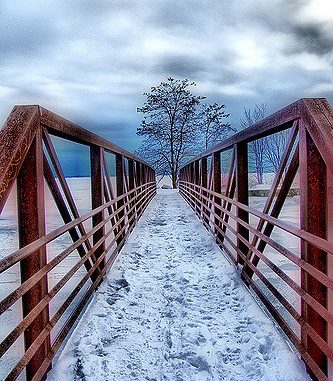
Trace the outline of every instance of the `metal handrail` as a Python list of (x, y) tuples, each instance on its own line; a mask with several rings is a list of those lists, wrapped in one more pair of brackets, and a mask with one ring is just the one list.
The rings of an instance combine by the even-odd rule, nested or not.
[[(14, 380), (25, 370), (27, 380), (44, 380), (55, 355), (108, 269), (113, 263), (135, 225), (149, 203), (156, 193), (155, 171), (142, 159), (106, 140), (39, 106), (15, 106), (0, 133), (0, 211), (2, 211), (12, 188), (17, 182), (19, 249), (0, 260), (0, 276), (20, 263), (21, 273), (21, 283), (0, 302), (0, 315), (10, 310), (11, 306), (18, 302), (22, 303), (23, 317), (14, 329), (9, 330), (0, 344), (0, 358), (6, 354), (21, 335), (24, 335), (24, 353), (15, 366), (7, 370), (6, 380)], [(91, 181), (91, 211), (80, 215), (51, 139), (51, 135), (90, 147)], [(64, 223), (49, 233), (45, 232), (45, 221), (44, 182), (47, 183)], [(83, 266), (86, 271), (51, 318), (49, 310), (53, 299)], [(50, 289), (49, 273), (77, 250), (76, 261)], [(50, 260), (46, 254), (48, 245), (67, 232), (70, 236), (73, 242)], [(116, 164), (116, 190), (114, 190), (107, 167), (106, 152), (113, 154)], [(60, 323), (60, 328), (52, 343), (51, 338), (55, 325)], [(67, 321), (63, 323), (61, 319), (71, 306)], [(83, 223), (91, 220), (91, 227), (87, 231)], [(82, 287), (88, 287), (81, 296)], [(55, 173), (59, 180), (55, 180)]]
[[(333, 372), (333, 315), (332, 304), (333, 280), (331, 271), (333, 248), (333, 202), (331, 192), (333, 187), (333, 113), (326, 99), (301, 99), (259, 122), (198, 155), (180, 169), (179, 188), (181, 194), (202, 221), (206, 228), (213, 233), (218, 244), (236, 266), (241, 267), (241, 278), (255, 293), (295, 346), (305, 362), (311, 376), (317, 380), (328, 381), (329, 371)], [(262, 211), (249, 206), (249, 143), (282, 131), (290, 128), (289, 140)], [(300, 225), (299, 227), (278, 218), (297, 172), (300, 177)], [(265, 251), (267, 246), (272, 248), (298, 268), (301, 274), (300, 285), (271, 259)], [(301, 247), (300, 255), (271, 237), (272, 231), (277, 228), (298, 239)], [(267, 277), (266, 269), (272, 271), (282, 284), (287, 286), (300, 297), (301, 311), (297, 310), (277, 285)], [(233, 151), (226, 188), (222, 189), (222, 154), (226, 151)], [(302, 334), (298, 338), (298, 328)], [(288, 320), (283, 311), (288, 313)], [(257, 220), (255, 227), (253, 218)], [(208, 169), (209, 160), (211, 165)]]

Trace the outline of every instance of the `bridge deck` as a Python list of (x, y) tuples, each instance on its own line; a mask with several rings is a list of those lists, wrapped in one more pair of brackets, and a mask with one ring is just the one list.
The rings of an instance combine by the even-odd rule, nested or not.
[(235, 380), (304, 381), (309, 379), (300, 360), (291, 351), (271, 321), (263, 312), (241, 282), (233, 266), (226, 260), (214, 241), (178, 193), (172, 190), (161, 190), (152, 202), (123, 249), (119, 259), (104, 281), (48, 376), (48, 380), (113, 380), (118, 381), (141, 380)]

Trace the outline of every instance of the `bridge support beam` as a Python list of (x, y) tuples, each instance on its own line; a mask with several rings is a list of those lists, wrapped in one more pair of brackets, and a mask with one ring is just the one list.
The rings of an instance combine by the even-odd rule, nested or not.
[[(236, 169), (236, 193), (237, 201), (245, 205), (248, 205), (249, 198), (248, 191), (248, 148), (246, 142), (240, 142), (235, 145)], [(249, 242), (249, 231), (244, 226), (237, 222), (237, 232)], [(249, 214), (242, 209), (237, 207), (237, 216), (241, 219), (247, 223), (249, 222)], [(237, 239), (237, 246), (242, 252), (246, 256), (248, 251), (248, 247), (239, 239)], [(240, 264), (244, 264), (243, 260), (237, 253), (237, 262)]]
[[(200, 167), (199, 160), (196, 160), (194, 163), (194, 184), (198, 186), (200, 186)], [(195, 205), (195, 210), (198, 216), (200, 217), (200, 212), (201, 214), (200, 207), (201, 202), (200, 197), (196, 196), (195, 199), (196, 200)], [(194, 190), (194, 191), (199, 192), (201, 191), (199, 189), (195, 187)]]
[[(136, 186), (139, 187), (143, 184), (142, 177), (142, 167), (141, 163), (137, 161), (135, 165), (136, 175)], [(142, 200), (137, 201), (137, 218), (141, 217), (140, 216), (141, 211), (142, 207)], [(142, 190), (142, 188), (141, 188), (138, 193), (139, 193), (139, 195)]]
[[(302, 207), (300, 211), (300, 223), (302, 229), (324, 239), (327, 239), (327, 175), (326, 166), (312, 139), (306, 129), (305, 125), (301, 122), (300, 131), (300, 182), (302, 185), (300, 188), (300, 204)], [(301, 247), (301, 258), (314, 267), (326, 274), (327, 274), (327, 253), (302, 240)], [(312, 276), (303, 270), (301, 273), (301, 284), (303, 289), (322, 305), (327, 309), (327, 288)], [(302, 300), (302, 316), (315, 331), (327, 342), (327, 323), (313, 308)], [(316, 343), (312, 340), (304, 330), (302, 330), (302, 343), (311, 357), (325, 374), (327, 374), (327, 357), (320, 349)]]
[[(42, 136), (41, 129), (38, 129), (35, 138), (32, 143), (18, 175), (17, 180), (18, 217), (19, 231), (19, 246), (23, 247), (45, 235), (45, 215), (44, 192), (43, 165)], [(44, 246), (20, 262), (22, 283), (26, 281), (47, 264), (46, 249)], [(27, 316), (43, 298), (48, 292), (47, 280), (46, 275), (34, 286), (22, 296), (22, 301), (23, 317)], [(49, 310), (47, 307), (36, 317), (25, 331), (24, 336), (25, 350), (32, 346), (36, 339), (46, 326), (49, 320)], [(27, 365), (26, 370), (27, 380), (31, 380), (43, 362), (49, 351), (50, 347), (50, 338), (48, 335), (44, 342), (43, 342)]]
[[(219, 152), (215, 152), (214, 151), (212, 161), (213, 159), (213, 189), (215, 193), (221, 194), (221, 153)], [(215, 233), (217, 241), (222, 241), (222, 236), (219, 232), (217, 228), (215, 228)], [(214, 196), (214, 204), (219, 205), (221, 205), (221, 198), (217, 196)], [(217, 216), (221, 217), (221, 210), (216, 207), (214, 207), (214, 212)], [(219, 220), (215, 216), (215, 224), (214, 222), (215, 227), (221, 227), (221, 224)]]
[[(206, 189), (208, 184), (207, 173), (207, 157), (203, 157), (201, 160), (201, 186), (205, 189)], [(202, 217), (205, 222), (208, 226), (209, 222), (209, 220), (207, 217), (208, 211), (203, 207), (208, 204), (205, 198), (203, 198), (202, 201), (201, 211)], [(202, 195), (205, 197), (209, 196), (208, 195), (206, 191), (202, 190)]]
[[(124, 160), (123, 156), (119, 154), (116, 154), (116, 181), (117, 197), (118, 197), (124, 194), (124, 173), (125, 169)], [(123, 232), (118, 239), (117, 242), (118, 245), (122, 245), (122, 243), (125, 233), (123, 230)], [(123, 206), (124, 204), (124, 199), (122, 198), (121, 200), (117, 201), (117, 210)], [(125, 213), (124, 209), (123, 209), (118, 212), (118, 220), (120, 220), (123, 216), (124, 218)], [(124, 220), (120, 223), (119, 230), (123, 229), (125, 225), (125, 221)]]
[[(128, 160), (128, 165), (129, 187), (128, 191), (132, 191), (135, 187), (135, 180), (134, 175), (135, 177), (134, 161), (131, 159)], [(135, 214), (136, 216), (135, 199), (134, 201), (135, 194), (133, 193), (129, 196), (130, 202), (130, 208), (134, 207), (134, 211), (130, 212), (128, 218), (132, 220), (129, 225), (130, 226), (128, 227), (132, 229), (136, 223), (136, 221), (137, 217), (133, 215)]]
[[(327, 202), (328, 200), (328, 213), (327, 238), (329, 242), (333, 242), (333, 168), (331, 171), (327, 171), (328, 189)], [(333, 280), (333, 256), (328, 254), (327, 262), (327, 266), (328, 276)], [(333, 315), (333, 291), (329, 289), (328, 292), (328, 311)], [(328, 378), (333, 380), (333, 362), (328, 358)], [(331, 328), (328, 332), (328, 341), (330, 348), (333, 348), (333, 331)]]
[[(91, 186), (92, 210), (104, 204), (104, 200), (103, 179), (103, 173), (102, 169), (103, 157), (104, 153), (102, 148), (98, 146), (91, 146), (90, 150), (91, 168)], [(105, 234), (105, 229), (106, 228), (102, 227), (93, 234), (93, 244), (95, 245)], [(104, 220), (104, 215), (103, 210), (92, 217), (92, 223), (93, 227), (94, 227)], [(102, 243), (95, 252), (95, 258), (97, 259), (101, 256), (105, 249), (105, 242)], [(102, 271), (106, 263), (105, 259), (99, 264), (100, 271)], [(96, 271), (95, 278), (98, 274)]]

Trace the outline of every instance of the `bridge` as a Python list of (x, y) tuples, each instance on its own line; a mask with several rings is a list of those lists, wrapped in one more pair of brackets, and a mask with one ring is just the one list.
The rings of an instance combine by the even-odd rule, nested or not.
[[(1, 302), (0, 377), (6, 380), (80, 379), (133, 380), (307, 380), (330, 380), (333, 374), (333, 298), (332, 234), (333, 210), (333, 113), (326, 99), (301, 99), (199, 155), (182, 167), (179, 174), (179, 190), (157, 190), (155, 171), (143, 160), (98, 136), (39, 106), (15, 106), (0, 133), (0, 211), (0, 243), (2, 250), (0, 262)], [(252, 142), (277, 134), (287, 130), (288, 140), (277, 171), (264, 198), (254, 198), (249, 189), (249, 147)], [(58, 151), (59, 140), (85, 149), (91, 172), (89, 181), (66, 178)], [(299, 189), (295, 198), (289, 197), (296, 184)]]

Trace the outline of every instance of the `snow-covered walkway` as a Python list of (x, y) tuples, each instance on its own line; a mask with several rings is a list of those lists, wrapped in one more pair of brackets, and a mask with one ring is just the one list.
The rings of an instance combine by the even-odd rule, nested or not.
[(228, 262), (207, 232), (176, 190), (160, 190), (129, 239), (115, 265), (102, 284), (49, 375), (48, 380), (56, 381), (89, 380), (97, 381), (108, 380), (120, 381), (141, 380), (160, 381), (164, 380), (177, 381), (235, 380), (248, 381), (264, 380), (269, 381), (309, 381), (303, 365), (291, 351), (271, 321), (262, 311), (242, 284), (233, 266)]

